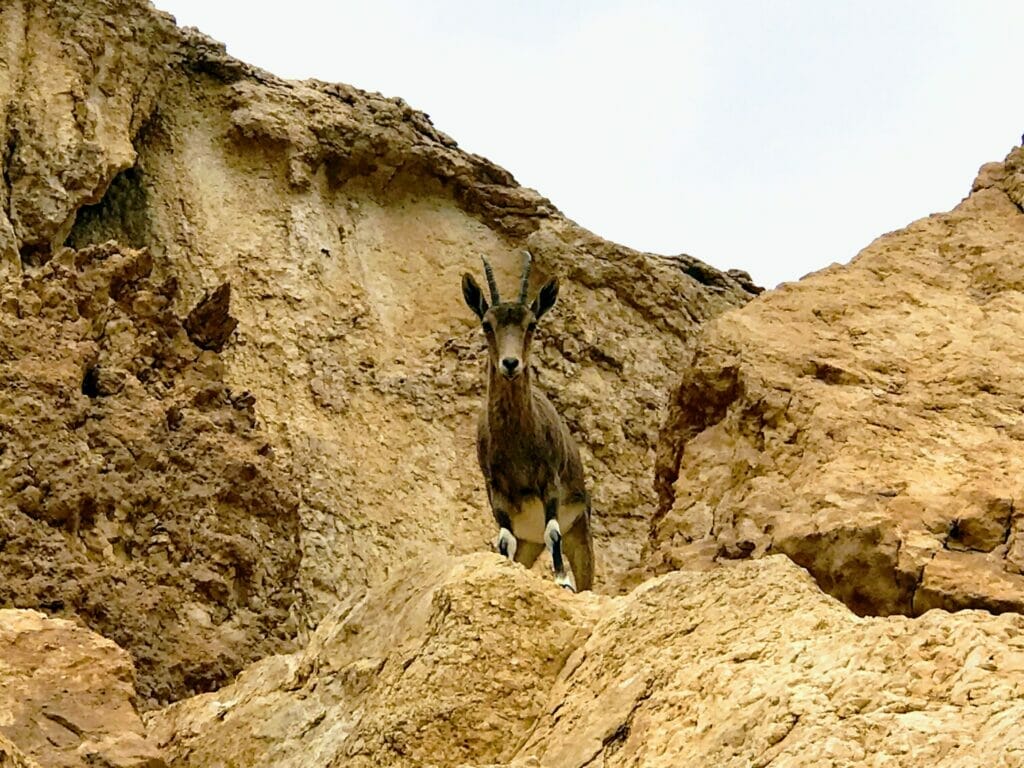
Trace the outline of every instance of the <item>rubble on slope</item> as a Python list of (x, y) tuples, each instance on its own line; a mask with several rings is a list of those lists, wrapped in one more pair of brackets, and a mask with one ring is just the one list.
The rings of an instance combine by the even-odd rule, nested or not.
[(76, 251), (64, 249), (44, 267), (3, 285), (0, 335), (0, 605), (35, 608), (78, 619), (130, 651), (138, 664), (142, 702), (150, 707), (219, 686), (255, 658), (287, 648), (297, 629), (291, 615), (299, 557), (297, 498), (291, 493), (288, 466), (270, 454), (268, 440), (257, 425), (252, 396), (226, 387), (220, 357), (192, 345), (172, 307), (177, 281), (154, 279), (151, 255), (111, 244)]

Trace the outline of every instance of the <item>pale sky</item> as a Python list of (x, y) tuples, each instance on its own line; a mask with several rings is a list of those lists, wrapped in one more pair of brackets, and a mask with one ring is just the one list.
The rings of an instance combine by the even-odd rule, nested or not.
[(403, 98), (468, 150), (486, 156), (553, 201), (565, 214), (598, 235), (635, 248), (665, 254), (688, 253), (723, 269), (742, 268), (768, 288), (836, 262), (846, 262), (877, 236), (961, 201), (982, 163), (1003, 158), (1024, 133), (1024, 2), (1020, 0), (776, 0), (772, 2), (658, 2), (526, 0), (521, 2), (396, 0), (251, 2), (236, 0), (155, 0), (156, 5), (226, 44), (230, 54), (286, 78), (338, 81)]

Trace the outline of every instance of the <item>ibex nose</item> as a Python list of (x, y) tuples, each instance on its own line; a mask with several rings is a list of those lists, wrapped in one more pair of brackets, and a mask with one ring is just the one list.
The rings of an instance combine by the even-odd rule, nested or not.
[(505, 370), (505, 375), (510, 375), (514, 373), (519, 365), (519, 361), (517, 358), (507, 357), (502, 360), (502, 364)]

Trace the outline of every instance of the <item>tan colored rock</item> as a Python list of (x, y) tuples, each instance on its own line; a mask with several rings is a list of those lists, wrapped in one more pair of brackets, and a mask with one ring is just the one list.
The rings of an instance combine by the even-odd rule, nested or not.
[(339, 84), (283, 81), (228, 57), (221, 46), (193, 31), (180, 31), (175, 64), (164, 78), (155, 110), (135, 138), (136, 166), (116, 177), (100, 204), (81, 210), (67, 242), (77, 246), (114, 239), (153, 252), (157, 271), (167, 270), (182, 282), (176, 312), (184, 316), (209, 292), (229, 280), (237, 330), (223, 352), (230, 387), (251, 392), (277, 452), (295, 465), (303, 529), (301, 581), (311, 625), (340, 597), (386, 578), (392, 568), (428, 549), (458, 554), (490, 548), (495, 531), (474, 459), (474, 419), (482, 394), (483, 343), (475, 318), (461, 301), (460, 274), (479, 270), (481, 252), (495, 262), (501, 285), (514, 286), (524, 246), (536, 255), (535, 285), (554, 272), (563, 279), (560, 300), (538, 337), (540, 378), (581, 442), (595, 497), (599, 589), (614, 591), (632, 578), (657, 500), (650, 483), (658, 424), (670, 384), (678, 379), (690, 338), (704, 320), (745, 302), (755, 290), (743, 274), (725, 274), (686, 256), (665, 259), (606, 243), (567, 220), (542, 195), (519, 186), (509, 172), (464, 151), (406, 103)]
[(1024, 616), (931, 611), (921, 618), (859, 618), (821, 592), (807, 574), (782, 556), (728, 565), (710, 573), (678, 572), (650, 581), (625, 597), (571, 596), (493, 556), (479, 555), (449, 566), (413, 567), (396, 580), (331, 615), (304, 653), (262, 661), (225, 690), (186, 701), (149, 716), (149, 725), (172, 766), (413, 765), (616, 766), (821, 766), (1018, 765), (1024, 756), (1018, 725), (1024, 714)]
[(298, 504), (288, 464), (270, 452), (267, 433), (257, 427), (252, 396), (227, 387), (221, 358), (192, 344), (172, 306), (174, 281), (153, 280), (150, 254), (109, 244), (76, 251), (63, 249), (48, 263), (5, 285), (0, 319), (0, 605), (36, 608), (82, 621), (132, 653), (140, 674), (139, 691), (147, 708), (221, 686), (246, 665), (267, 654), (289, 649), (299, 625), (292, 616), (300, 554)]
[(369, 766), (455, 765), (468, 760), (498, 760), (510, 757), (546, 708), (550, 689), (566, 659), (585, 638), (601, 601), (594, 594), (567, 599), (565, 590), (493, 555), (480, 554), (449, 562), (421, 561), (401, 568), (389, 582), (343, 604), (327, 615), (305, 652), (270, 658), (251, 667), (231, 686), (151, 714), (147, 723), (153, 738), (163, 747), (170, 765), (276, 767), (323, 765)]
[(0, 190), (0, 261), (35, 263), (44, 262), (69, 232), (80, 205), (97, 203), (116, 174), (134, 165), (133, 137), (148, 118), (174, 50), (176, 33), (168, 15), (157, 12), (148, 3), (126, 0), (86, 3), (63, 0), (6, 0), (0, 8), (0, 164), (5, 183)]
[(78, 617), (134, 654), (146, 708), (217, 687), (258, 656), (281, 651), (340, 598), (383, 580), (410, 557), (489, 549), (495, 532), (474, 458), (473, 425), (481, 394), (482, 339), (459, 291), (459, 275), (487, 252), (504, 282), (513, 281), (524, 245), (537, 255), (536, 281), (555, 271), (564, 278), (561, 302), (539, 338), (540, 378), (583, 443), (595, 496), (601, 589), (614, 590), (633, 576), (656, 500), (649, 482), (659, 415), (689, 339), (703, 320), (746, 301), (755, 290), (742, 273), (721, 273), (689, 257), (654, 257), (606, 243), (568, 221), (540, 194), (520, 187), (507, 171), (462, 150), (404, 102), (342, 85), (285, 82), (226, 56), (223, 47), (193, 30), (180, 30), (145, 0), (14, 1), (0, 7), (0, 165), (7, 183), (0, 192), (0, 293), (0, 411), (4, 414), (0, 477), (0, 603)]
[(600, 623), (563, 672), (552, 698), (560, 704), (557, 714), (544, 719), (520, 752), (539, 756), (546, 766), (581, 766), (596, 758), (606, 765), (828, 766), (851, 765), (1013, 765), (1024, 759), (1024, 747), (1013, 724), (1020, 718), (1024, 646), (1020, 638), (1024, 617), (933, 611), (921, 618), (857, 619), (839, 604), (822, 596), (804, 572), (776, 557), (701, 574), (674, 574), (642, 586)]
[(1017, 149), (1002, 163), (983, 167), (973, 193), (950, 213), (935, 215), (877, 239), (846, 267), (834, 266), (766, 295), (709, 326), (673, 398), (659, 449), (657, 476), (661, 503), (650, 546), (656, 570), (710, 566), (711, 562), (781, 551), (809, 569), (823, 587), (860, 613), (918, 613), (933, 607), (1021, 611), (1024, 584), (1019, 501), (1024, 493), (1024, 424), (1022, 420), (1024, 345), (1024, 214), (1021, 209), (1024, 150)]
[(107, 768), (162, 768), (165, 764), (155, 747), (146, 739), (142, 722), (134, 706), (134, 671), (129, 655), (111, 642), (68, 621), (48, 618), (33, 610), (0, 610), (0, 767), (34, 766), (23, 755), (27, 755), (48, 768), (103, 766)]
[(28, 757), (4, 736), (0, 733), (0, 768), (39, 768), (39, 764)]

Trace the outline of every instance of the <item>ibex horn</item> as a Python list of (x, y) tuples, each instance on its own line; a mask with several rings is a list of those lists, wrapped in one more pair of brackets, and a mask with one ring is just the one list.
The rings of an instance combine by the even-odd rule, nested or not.
[(529, 277), (532, 265), (533, 256), (529, 251), (524, 251), (525, 257), (521, 281), (519, 301), (520, 304), (525, 304), (527, 299)]
[(481, 259), (483, 263), (485, 274), (491, 295), (492, 305), (496, 305), (500, 303), (500, 298), (498, 289), (494, 275), (493, 270), (491, 266), (484, 256), (481, 255)]

